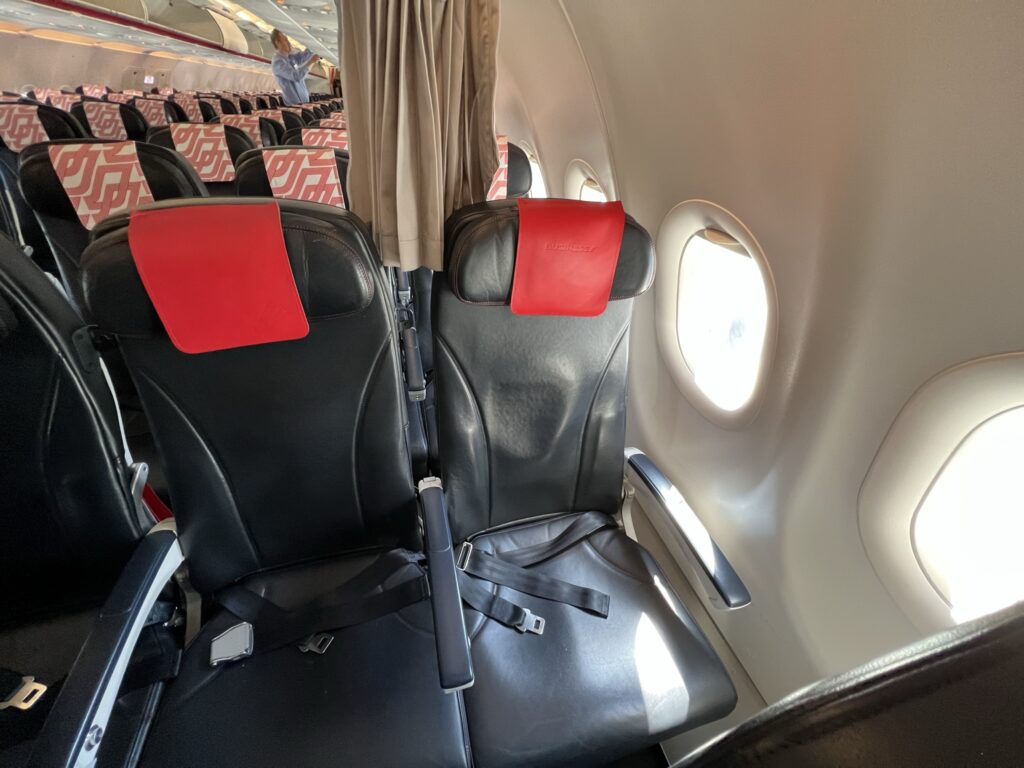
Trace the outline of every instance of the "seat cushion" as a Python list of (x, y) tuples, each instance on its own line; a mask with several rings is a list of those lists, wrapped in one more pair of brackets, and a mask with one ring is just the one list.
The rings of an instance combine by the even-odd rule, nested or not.
[[(728, 676), (703, 634), (674, 594), (653, 558), (620, 529), (605, 529), (530, 570), (607, 593), (612, 598), (606, 620), (568, 606), (499, 587), (499, 594), (547, 619), (543, 635), (522, 634), (472, 612), (469, 624), (477, 683), (465, 693), (474, 757), (479, 767), (599, 765), (725, 715), (735, 706), (736, 694)], [(474, 547), (497, 554), (557, 537), (575, 518), (573, 513), (485, 532), (472, 538)]]
[[(210, 620), (186, 652), (178, 678), (169, 685), (146, 745), (141, 765), (196, 768), (234, 766), (303, 768), (307, 766), (466, 766), (469, 761), (461, 695), (441, 692), (429, 601), (424, 601), (383, 618), (331, 633), (335, 638), (324, 654), (304, 653), (290, 646), (212, 669), (209, 665), (209, 641), (238, 620), (224, 610)], [(371, 553), (253, 576), (244, 585), (284, 608), (294, 608), (351, 579), (376, 559)], [(391, 578), (396, 582), (419, 575), (418, 566), (411, 565)]]

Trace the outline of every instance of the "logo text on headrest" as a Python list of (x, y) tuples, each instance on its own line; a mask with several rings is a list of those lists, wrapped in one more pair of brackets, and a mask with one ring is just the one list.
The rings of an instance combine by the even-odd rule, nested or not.
[(578, 243), (566, 242), (546, 242), (544, 245), (544, 250), (556, 251), (579, 252), (591, 252), (595, 250), (595, 246)]

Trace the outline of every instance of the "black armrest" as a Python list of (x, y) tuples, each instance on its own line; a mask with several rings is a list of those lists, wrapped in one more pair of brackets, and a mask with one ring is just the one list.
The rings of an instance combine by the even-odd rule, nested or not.
[(739, 608), (751, 602), (751, 596), (741, 579), (698, 518), (672, 483), (643, 452), (629, 448), (626, 453), (627, 461), (627, 478), (633, 481), (635, 477), (662, 508), (665, 517), (673, 523), (673, 533), (690, 561), (696, 565), (709, 598), (729, 608)]
[(97, 618), (92, 630), (43, 726), (28, 763), (29, 768), (67, 768), (93, 764), (105, 731), (131, 656), (140, 633), (161, 591), (182, 562), (183, 556), (173, 528), (158, 526), (141, 541), (120, 576)]
[(401, 333), (405, 365), (405, 374), (408, 397), (411, 402), (423, 401), (426, 396), (426, 380), (424, 372), (416, 327), (404, 327)]
[(457, 577), (456, 566), (448, 519), (447, 507), (441, 483), (437, 478), (425, 478), (419, 482), (419, 489), (426, 542), (426, 552), (441, 686), (447, 693), (471, 686), (475, 679)]

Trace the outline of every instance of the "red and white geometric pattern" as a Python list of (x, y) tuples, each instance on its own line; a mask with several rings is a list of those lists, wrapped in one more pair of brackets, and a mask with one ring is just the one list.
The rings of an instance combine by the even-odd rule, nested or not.
[(175, 102), (179, 104), (184, 110), (189, 121), (195, 123), (201, 123), (205, 122), (202, 116), (198, 101), (194, 97), (182, 96), (179, 94), (174, 97)]
[(106, 95), (107, 101), (112, 102), (126, 104), (131, 102), (134, 97), (126, 93), (115, 93), (113, 92)]
[(59, 89), (45, 88), (35, 88), (34, 91), (36, 99), (43, 103), (47, 103), (50, 98), (61, 93)]
[(285, 111), (286, 111), (301, 115), (303, 111), (301, 107), (294, 107), (284, 106), (279, 109)]
[(283, 124), (283, 118), (281, 110), (275, 110), (271, 109), (269, 110), (255, 110), (252, 114), (255, 116), (267, 118)]
[(212, 107), (216, 115), (218, 116), (222, 115), (222, 109), (219, 97), (214, 98), (202, 98), (199, 100), (205, 103)]
[(241, 114), (241, 110), (240, 101), (239, 97), (233, 94), (225, 92), (221, 92), (220, 97), (231, 102), (235, 107), (237, 113)]
[(112, 215), (133, 210), (154, 200), (140, 165), (134, 141), (110, 144), (63, 144), (49, 146), (49, 156), (58, 177), (83, 226), (90, 231), (101, 221)]
[(81, 101), (81, 97), (77, 94), (68, 94), (60, 92), (49, 95), (50, 104), (55, 107), (66, 111), (70, 111), (72, 105)]
[(200, 125), (188, 123), (176, 123), (169, 126), (175, 149), (186, 158), (196, 171), (203, 182), (229, 182), (235, 179), (235, 169), (227, 146), (224, 126), (218, 124)]
[(14, 95), (0, 94), (0, 103), (18, 103), (22, 97)]
[(129, 90), (127, 89), (122, 92), (125, 94), (134, 97), (143, 97), (144, 93), (139, 90)]
[(263, 150), (263, 161), (274, 198), (299, 200), (325, 204), (343, 208), (345, 204), (333, 149), (290, 148), (290, 149)]
[(172, 87), (159, 87), (159, 94), (165, 96), (173, 96), (175, 92)]
[(499, 200), (503, 200), (507, 198), (508, 175), (508, 139), (506, 135), (499, 135), (496, 137), (497, 141), (499, 163), (486, 198), (488, 201)]
[(116, 103), (85, 101), (82, 105), (90, 131), (95, 138), (108, 140), (123, 141), (127, 139), (127, 133), (120, 112), (120, 105)]
[(168, 122), (165, 109), (165, 102), (160, 100), (137, 98), (134, 102), (134, 106), (140, 111), (148, 126), (152, 127), (159, 126), (166, 126)]
[(323, 119), (319, 122), (319, 126), (324, 128), (347, 129), (347, 121), (345, 117), (336, 117), (332, 117)]
[(106, 93), (106, 89), (104, 86), (93, 84), (82, 84), (82, 95), (98, 99), (103, 97)]
[(324, 128), (301, 128), (302, 144), (305, 146), (313, 146), (330, 147), (343, 150), (348, 150), (349, 144), (348, 132), (340, 129)]
[(37, 107), (32, 105), (0, 104), (0, 136), (7, 148), (17, 154), (32, 144), (48, 141), (49, 138), (38, 116)]
[(250, 138), (257, 148), (264, 146), (263, 145), (260, 129), (259, 117), (254, 115), (240, 115), (225, 115), (221, 117), (221, 123), (225, 125), (229, 125), (243, 130)]

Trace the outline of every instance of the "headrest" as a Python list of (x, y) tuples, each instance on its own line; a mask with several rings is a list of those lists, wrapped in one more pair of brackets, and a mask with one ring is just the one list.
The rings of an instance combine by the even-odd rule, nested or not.
[(343, 114), (342, 116), (325, 118), (319, 121), (318, 126), (322, 128), (330, 128), (343, 129), (347, 130), (347, 120)]
[(347, 151), (349, 148), (349, 140), (347, 130), (332, 128), (301, 128), (301, 141), (303, 146), (311, 146), (330, 147)]
[(194, 97), (178, 94), (173, 97), (175, 102), (182, 107), (189, 121), (195, 123), (204, 123), (199, 103)]
[(224, 125), (212, 124), (174, 123), (168, 127), (175, 150), (185, 158), (204, 182), (229, 182), (235, 179), (235, 168), (229, 151), (225, 134), (226, 129)]
[(272, 195), (277, 199), (300, 200), (345, 208), (345, 200), (338, 168), (337, 156), (332, 148), (275, 147), (264, 149), (261, 153)]
[(77, 94), (71, 94), (60, 92), (49, 95), (49, 100), (51, 105), (65, 111), (69, 111), (73, 105), (81, 101), (81, 96)]
[(253, 115), (240, 115), (224, 115), (221, 119), (222, 124), (235, 127), (246, 133), (252, 141), (254, 146), (258, 148), (263, 146), (259, 116)]
[(515, 144), (508, 143), (507, 198), (518, 198), (528, 195), (532, 186), (532, 171), (528, 156), (524, 150)]
[(6, 104), (0, 104), (0, 138), (8, 149), (13, 152), (18, 153), (32, 144), (48, 141), (49, 137), (38, 114), (38, 109), (37, 105), (15, 104)]
[(121, 115), (121, 105), (116, 103), (85, 100), (81, 104), (90, 132), (95, 138), (116, 141), (125, 141), (128, 137), (124, 122)]
[(207, 97), (199, 99), (201, 102), (206, 104), (212, 108), (216, 116), (221, 116), (223, 113), (220, 98)]
[[(372, 303), (375, 293), (373, 276), (366, 267), (377, 259), (367, 227), (356, 217), (343, 210), (293, 201), (277, 201), (267, 198), (211, 198), (205, 199), (168, 201), (147, 207), (143, 212), (171, 210), (178, 216), (172, 230), (187, 237), (169, 237), (165, 221), (158, 229), (167, 246), (165, 256), (173, 262), (195, 246), (192, 241), (209, 235), (224, 243), (223, 254), (212, 257), (229, 272), (231, 286), (223, 295), (243, 293), (249, 290), (241, 275), (248, 270), (245, 260), (250, 248), (263, 248), (260, 237), (249, 243), (248, 217), (237, 210), (248, 207), (279, 209), (279, 225), (296, 289), (306, 318), (312, 323), (363, 311)], [(84, 293), (90, 315), (103, 331), (134, 338), (161, 336), (165, 327), (152, 302), (136, 266), (135, 244), (128, 219), (122, 216), (117, 229), (105, 228), (105, 234), (90, 243), (82, 258)], [(225, 212), (231, 210), (232, 219), (225, 218)]]
[[(569, 204), (570, 208), (584, 211), (611, 204), (556, 200), (507, 200), (470, 206), (454, 213), (446, 225), (446, 270), (448, 283), (453, 293), (463, 302), (493, 306), (510, 304), (513, 298), (513, 287), (517, 270), (517, 253), (520, 249), (520, 204), (548, 207), (547, 225), (554, 222), (554, 228), (536, 233), (524, 247), (538, 249), (550, 260), (560, 255), (585, 256), (600, 243), (575, 241), (576, 235), (561, 236), (557, 226), (559, 204)], [(641, 295), (653, 284), (655, 270), (655, 249), (649, 233), (629, 216), (625, 216), (609, 294), (605, 294), (610, 301), (628, 299)], [(580, 287), (562, 282), (547, 286), (555, 297), (562, 293), (576, 293), (568, 299), (578, 299)], [(537, 314), (594, 314), (580, 311), (558, 311), (558, 307), (540, 307), (546, 310)], [(600, 276), (589, 270), (582, 272), (585, 288), (593, 288), (590, 282)], [(574, 279), (574, 275), (564, 276), (560, 280)]]
[(309, 333), (309, 326), (297, 292), (282, 233), (278, 206), (272, 203), (260, 205), (223, 205), (136, 211), (129, 217), (128, 240), (135, 267), (153, 306), (174, 346), (182, 352), (194, 354), (303, 338)]
[(98, 99), (102, 98), (107, 92), (106, 86), (104, 86), (93, 84), (84, 84), (75, 89), (81, 94), (88, 97)]
[(21, 153), (19, 168), (22, 190), (29, 205), (40, 216), (79, 223), (90, 228), (106, 217), (149, 201), (142, 192), (142, 185), (134, 183), (137, 161), (152, 199), (206, 196), (206, 189), (190, 166), (178, 155), (171, 150), (149, 144), (128, 142), (116, 143), (97, 140), (69, 139), (33, 145)]
[(281, 110), (277, 109), (268, 109), (266, 110), (255, 110), (252, 114), (255, 116), (273, 120), (283, 125), (283, 118)]
[(157, 127), (166, 126), (168, 123), (166, 112), (165, 101), (151, 98), (135, 98), (134, 104), (150, 127)]
[(134, 142), (70, 144), (51, 144), (48, 153), (54, 171), (83, 227), (91, 231), (98, 223), (111, 215), (137, 208), (154, 200), (150, 189), (141, 167)]
[(128, 104), (135, 97), (127, 93), (117, 93), (111, 92), (106, 95), (106, 100), (109, 102)]

